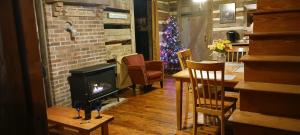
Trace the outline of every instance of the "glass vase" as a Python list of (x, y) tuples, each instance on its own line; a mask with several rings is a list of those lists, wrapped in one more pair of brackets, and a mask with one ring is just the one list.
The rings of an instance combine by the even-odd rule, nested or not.
[(217, 61), (220, 62), (224, 62), (225, 64), (226, 60), (226, 55), (227, 54), (223, 53), (218, 52), (216, 56), (217, 57)]

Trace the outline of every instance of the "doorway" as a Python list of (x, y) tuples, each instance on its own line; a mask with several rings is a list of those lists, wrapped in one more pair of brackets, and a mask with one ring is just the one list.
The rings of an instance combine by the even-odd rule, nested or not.
[(189, 6), (191, 10), (188, 12), (181, 13), (181, 38), (183, 47), (191, 49), (193, 55), (193, 59), (197, 61), (210, 59), (210, 52), (207, 47), (212, 41), (211, 34), (212, 36), (212, 11), (211, 6), (212, 8), (212, 2), (208, 1), (201, 3), (183, 3), (183, 5), (185, 5)]
[(135, 26), (136, 52), (144, 55), (145, 60), (152, 60), (153, 57), (152, 52), (152, 35), (152, 21), (151, 17), (152, 13), (152, 1), (150, 0), (134, 0), (134, 6), (135, 22)]

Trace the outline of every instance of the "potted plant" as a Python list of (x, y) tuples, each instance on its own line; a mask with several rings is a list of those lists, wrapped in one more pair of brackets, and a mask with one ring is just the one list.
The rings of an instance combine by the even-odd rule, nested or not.
[(208, 48), (212, 51), (213, 51), (211, 55), (214, 56), (217, 61), (221, 62), (225, 62), (226, 60), (226, 52), (227, 52), (232, 49), (232, 46), (230, 41), (228, 40), (219, 39), (215, 41), (214, 40), (213, 44), (208, 46)]

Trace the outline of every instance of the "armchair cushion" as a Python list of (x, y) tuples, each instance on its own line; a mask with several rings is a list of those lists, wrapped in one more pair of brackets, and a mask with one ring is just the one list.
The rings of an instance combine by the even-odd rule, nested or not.
[(162, 88), (163, 84), (163, 77), (164, 73), (163, 62), (161, 61), (144, 61), (144, 58), (142, 54), (136, 54), (138, 55), (133, 55), (125, 57), (124, 62), (128, 67), (128, 72), (131, 79), (134, 85), (137, 84), (150, 85), (154, 82), (156, 81), (160, 81), (161, 85)]
[(159, 70), (163, 70), (163, 62), (161, 61), (147, 61), (145, 62), (146, 70), (154, 70), (158, 71)]
[(125, 62), (124, 60), (125, 64), (133, 66), (139, 66), (145, 69), (145, 63), (143, 55), (139, 54), (137, 55), (135, 55), (127, 56)]
[(164, 74), (160, 71), (146, 71), (147, 77), (149, 80), (159, 78)]
[(146, 70), (141, 66), (139, 65), (129, 65), (128, 68), (128, 70), (132, 71), (135, 70), (143, 72)]

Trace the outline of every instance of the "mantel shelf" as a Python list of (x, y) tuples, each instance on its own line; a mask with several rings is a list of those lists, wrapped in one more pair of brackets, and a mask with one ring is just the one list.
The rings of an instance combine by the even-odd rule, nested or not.
[(50, 3), (61, 2), (68, 4), (75, 5), (109, 5), (110, 3), (109, 1), (111, 0), (46, 0), (46, 3)]

